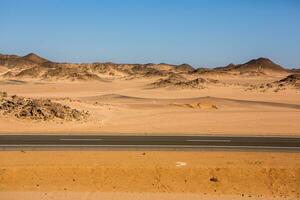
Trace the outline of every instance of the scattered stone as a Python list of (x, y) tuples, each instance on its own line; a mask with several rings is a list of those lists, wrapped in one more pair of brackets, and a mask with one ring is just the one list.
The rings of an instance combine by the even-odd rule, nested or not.
[(217, 177), (211, 177), (210, 180), (212, 182), (218, 182), (218, 181)]
[(84, 111), (80, 111), (76, 109), (73, 109), (68, 106), (57, 103), (52, 101), (48, 99), (33, 99), (29, 98), (19, 97), (15, 95), (9, 97), (6, 93), (4, 96), (2, 91), (0, 98), (0, 114), (13, 116), (20, 119), (45, 120), (43, 121), (55, 120), (57, 119), (67, 121), (77, 121), (82, 120), (88, 117), (89, 113)]
[[(259, 90), (260, 92), (264, 92), (268, 90), (269, 89), (273, 89), (273, 90), (274, 92), (278, 92), (282, 90), (286, 90), (287, 88), (300, 89), (300, 74), (294, 74), (287, 76), (287, 77), (275, 82), (263, 84), (257, 85), (249, 85), (249, 87), (244, 91)], [(276, 88), (274, 89), (272, 88)]]
[(278, 83), (281, 83), (278, 85), (284, 86), (288, 85), (294, 87), (298, 89), (300, 89), (300, 74), (293, 74), (291, 75), (290, 75), (285, 78), (278, 81)]
[(270, 83), (268, 83), (267, 82), (266, 87), (271, 88), (274, 86)]
[(3, 97), (7, 97), (7, 93), (5, 92), (0, 92), (0, 98)]

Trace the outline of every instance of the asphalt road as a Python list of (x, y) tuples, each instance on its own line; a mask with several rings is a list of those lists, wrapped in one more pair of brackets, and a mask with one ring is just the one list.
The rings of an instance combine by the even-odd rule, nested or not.
[(285, 150), (300, 151), (300, 137), (259, 137), (257, 136), (253, 137), (231, 136), (117, 136), (85, 135), (0, 135), (0, 148), (4, 149), (11, 148), (87, 148), (160, 148), (197, 148), (204, 149), (202, 148), (215, 149), (236, 149), (277, 150)]

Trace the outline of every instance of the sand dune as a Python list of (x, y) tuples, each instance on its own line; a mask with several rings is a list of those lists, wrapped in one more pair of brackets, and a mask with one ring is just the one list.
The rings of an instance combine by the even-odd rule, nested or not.
[[(41, 131), (52, 133), (63, 133), (71, 130), (74, 134), (84, 132), (102, 134), (112, 133), (119, 134), (142, 134), (146, 133), (157, 134), (161, 133), (182, 134), (223, 134), (227, 133), (232, 134), (298, 134), (299, 127), (298, 118), (300, 115), (300, 105), (296, 103), (286, 103), (236, 99), (204, 96), (206, 97), (168, 98), (151, 98), (136, 96), (113, 94), (103, 94), (105, 95), (87, 96), (72, 98), (63, 97), (51, 98), (55, 101), (76, 109), (88, 111), (90, 115), (87, 121), (80, 123), (66, 122), (62, 123), (49, 122), (36, 124), (10, 118), (4, 116), (0, 118), (0, 122), (1, 130), (26, 133), (26, 132), (37, 133)], [(15, 126), (9, 126), (12, 122)]]
[[(266, 59), (253, 60), (245, 64), (213, 69), (194, 69), (186, 64), (180, 65), (160, 64), (70, 63), (56, 63), (31, 54), (27, 56), (0, 55), (0, 108), (0, 134), (88, 134), (185, 135), (215, 134), (246, 135), (300, 135), (300, 91), (298, 87), (298, 75), (277, 65)], [(299, 171), (298, 154), (289, 153), (219, 152), (119, 152), (69, 151), (65, 152), (37, 151), (27, 151), (15, 152), (11, 151), (0, 154), (0, 196), (9, 199), (63, 199), (67, 198), (84, 199), (91, 197), (105, 199), (153, 199), (159, 198), (172, 199), (263, 199), (299, 199)], [(259, 87), (267, 87), (271, 83), (273, 88), (284, 88), (276, 92)]]
[(137, 104), (142, 103), (156, 104), (154, 105), (162, 104), (162, 105), (175, 103), (180, 104), (187, 104), (208, 103), (219, 105), (223, 107), (231, 107), (236, 106), (248, 108), (252, 106), (271, 107), (279, 108), (283, 108), (300, 109), (300, 104), (292, 104), (273, 102), (258, 101), (242, 100), (225, 98), (213, 97), (208, 97), (210, 96), (205, 97), (183, 98), (170, 99), (164, 98), (146, 98), (130, 96), (123, 95), (117, 94), (109, 94), (105, 95), (95, 96), (79, 98), (84, 101), (90, 102), (117, 103), (133, 103)]
[[(0, 114), (0, 131), (19, 133), (38, 133), (42, 131), (49, 133), (60, 133), (69, 132), (76, 133), (85, 132), (99, 134), (109, 133), (122, 134), (128, 133), (133, 134), (228, 134), (286, 134), (298, 135), (300, 128), (298, 121), (300, 114), (299, 108), (300, 96), (298, 75), (295, 70), (288, 70), (264, 58), (255, 59), (243, 64), (211, 69), (195, 69), (188, 64), (176, 65), (163, 63), (157, 64), (77, 63), (58, 63), (50, 61), (34, 54), (30, 54), (26, 56), (0, 55), (0, 81), (1, 91), (24, 98), (24, 102), (12, 109), (12, 115)], [(49, 109), (44, 110), (44, 104), (42, 99), (49, 99), (57, 109), (62, 105), (70, 108), (90, 113), (88, 119), (77, 122), (71, 122), (74, 120), (52, 120), (45, 122), (33, 119), (40, 107), (45, 111), (44, 115), (48, 113)], [(29, 113), (28, 117), (14, 117), (22, 111)], [(33, 102), (41, 102), (37, 104)]]

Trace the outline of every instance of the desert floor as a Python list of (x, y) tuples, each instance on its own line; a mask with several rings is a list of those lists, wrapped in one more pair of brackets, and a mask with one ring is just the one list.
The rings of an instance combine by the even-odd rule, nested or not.
[(164, 152), (160, 151), (78, 151), (0, 151), (0, 199), (89, 199), (93, 198), (110, 199), (155, 199), (268, 199), (291, 199), (295, 200), (300, 198), (300, 154), (295, 153), (263, 152), (220, 152), (192, 151), (182, 152), (168, 151)]
[(0, 81), (0, 91), (4, 91), (11, 95), (15, 95), (34, 98), (49, 98), (54, 101), (67, 105), (77, 109), (89, 111), (91, 115), (87, 120), (78, 122), (54, 122), (32, 121), (25, 119), (17, 119), (0, 116), (0, 133), (66, 133), (113, 134), (236, 134), (259, 135), (298, 135), (300, 128), (300, 90), (288, 89), (276, 92), (269, 90), (262, 92), (258, 90), (245, 91), (244, 84), (271, 82), (280, 78), (257, 78), (217, 78), (229, 84), (222, 86), (213, 86), (203, 89), (186, 89), (152, 88), (148, 85), (154, 81), (153, 77), (129, 80), (116, 80), (109, 82), (74, 82), (58, 81), (44, 82), (29, 80), (23, 83)]
[[(296, 200), (300, 198), (300, 153), (217, 151), (137, 151), (99, 150), (37, 151), (0, 151), (0, 199), (8, 200), (21, 199), (161, 199), (220, 199), (224, 200), (253, 199), (271, 200), (280, 199)], [(36, 121), (28, 119), (21, 119), (4, 115), (0, 117), (0, 134), (10, 133), (15, 134), (65, 133), (70, 134), (222, 134), (261, 135), (299, 135), (300, 125), (300, 90), (287, 88), (277, 92), (269, 90), (263, 92), (258, 90), (246, 91), (243, 84), (271, 82), (279, 79), (252, 78), (244, 79), (223, 79), (227, 84), (220, 86), (210, 86), (204, 89), (150, 88), (149, 84), (156, 80), (149, 78), (128, 80), (115, 80), (111, 82), (81, 82), (53, 81), (49, 82), (30, 80), (24, 82), (0, 81), (0, 91), (4, 91), (11, 95), (16, 95), (31, 98), (48, 98), (55, 102), (81, 110), (89, 111), (90, 115), (85, 121)]]

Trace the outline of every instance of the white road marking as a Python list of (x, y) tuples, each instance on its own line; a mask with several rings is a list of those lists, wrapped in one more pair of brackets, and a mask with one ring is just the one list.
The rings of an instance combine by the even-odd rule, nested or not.
[(207, 139), (189, 139), (191, 140), (187, 140), (185, 141), (192, 142), (231, 142), (231, 140), (225, 139), (216, 140), (212, 139), (211, 140)]
[(101, 141), (104, 139), (96, 139), (98, 138), (90, 139), (83, 139), (77, 138), (79, 139), (75, 138), (63, 138), (58, 140), (63, 141)]

